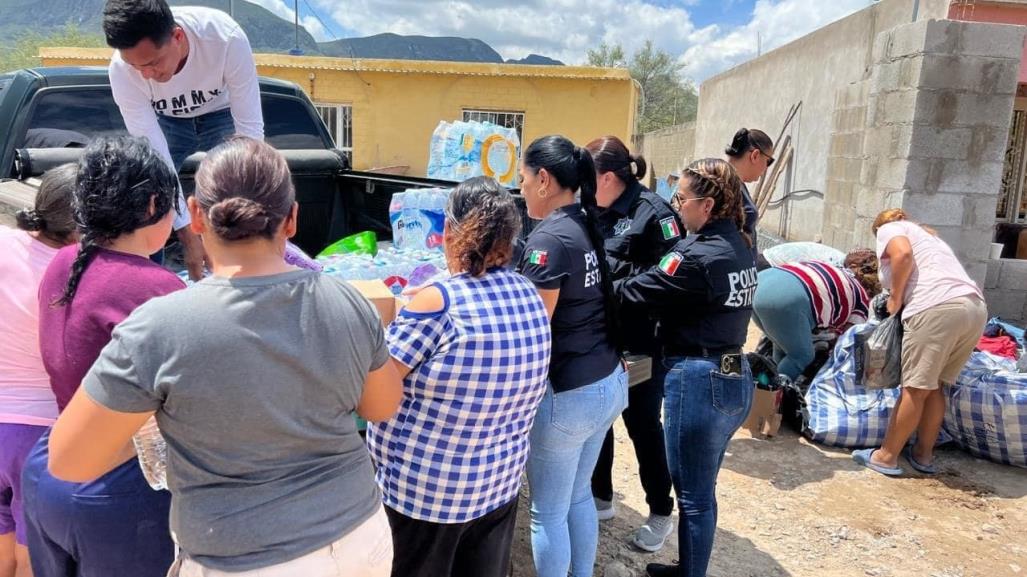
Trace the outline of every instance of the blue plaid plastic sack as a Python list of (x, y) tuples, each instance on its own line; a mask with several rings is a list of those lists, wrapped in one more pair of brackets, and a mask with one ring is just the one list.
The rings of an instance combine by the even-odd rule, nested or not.
[(958, 378), (956, 386), (950, 388), (948, 406), (944, 428), (960, 446), (976, 456), (997, 462), (1027, 468), (1027, 374), (1017, 372), (1013, 361), (982, 352), (974, 352)]
[(811, 440), (832, 446), (847, 448), (877, 447), (883, 441), (890, 414), (900, 394), (900, 389), (867, 389), (857, 380), (862, 371), (857, 369), (860, 346), (873, 332), (878, 323), (873, 322), (853, 326), (840, 337), (830, 358), (811, 383), (805, 397), (809, 413), (809, 425), (806, 434)]

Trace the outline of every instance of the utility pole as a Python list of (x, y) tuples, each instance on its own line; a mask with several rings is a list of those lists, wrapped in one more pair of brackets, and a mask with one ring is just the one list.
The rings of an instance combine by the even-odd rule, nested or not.
[(291, 55), (302, 55), (303, 53), (299, 46), (299, 10), (298, 6), (299, 0), (294, 0), (294, 30), (295, 34), (294, 47), (289, 53)]
[(229, 0), (228, 5), (229, 3), (229, 12), (230, 16), (234, 19), (234, 0)]

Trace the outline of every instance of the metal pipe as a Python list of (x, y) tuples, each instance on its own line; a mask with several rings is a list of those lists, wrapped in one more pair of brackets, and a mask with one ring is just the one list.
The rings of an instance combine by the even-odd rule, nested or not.
[(918, 17), (919, 8), (920, 2), (920, 0), (914, 0), (912, 22), (916, 22)]

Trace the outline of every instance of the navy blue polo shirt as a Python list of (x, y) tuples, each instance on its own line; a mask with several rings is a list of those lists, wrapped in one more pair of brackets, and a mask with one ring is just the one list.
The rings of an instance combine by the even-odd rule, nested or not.
[(658, 337), (660, 344), (671, 351), (696, 348), (720, 349), (741, 346), (745, 343), (757, 281), (757, 274), (752, 249), (746, 244), (732, 219), (720, 219), (708, 223), (701, 230), (682, 239), (661, 259), (660, 263), (641, 274), (615, 283), (615, 291), (622, 303), (648, 306), (659, 320)]
[(598, 255), (587, 234), (584, 212), (580, 204), (575, 203), (555, 210), (536, 226), (526, 240), (518, 269), (541, 290), (559, 289), (559, 295), (551, 322), (552, 332), (552, 349), (549, 378), (555, 392), (567, 391), (596, 382), (612, 373), (620, 359), (608, 336)]
[[(600, 213), (599, 224), (604, 237), (608, 263), (614, 280), (626, 278), (639, 274), (656, 265), (664, 255), (668, 253), (681, 238), (684, 230), (677, 215), (665, 200), (635, 181), (627, 187), (614, 203)], [(620, 328), (626, 336), (623, 340), (631, 352), (649, 354), (655, 353), (655, 335), (656, 323), (649, 313), (648, 307), (638, 307), (624, 306), (620, 312)]]

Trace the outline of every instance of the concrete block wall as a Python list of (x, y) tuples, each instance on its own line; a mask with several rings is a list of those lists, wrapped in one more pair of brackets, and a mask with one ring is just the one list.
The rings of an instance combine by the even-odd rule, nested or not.
[(1010, 259), (990, 260), (987, 264), (987, 274), (983, 287), (990, 315), (997, 316), (1009, 321), (1023, 323), (1027, 318), (1027, 261)]
[(826, 244), (846, 250), (856, 247), (856, 238), (852, 225), (856, 217), (856, 200), (860, 197), (864, 160), (864, 147), (870, 83), (865, 80), (853, 83), (837, 91), (828, 159), (828, 166), (823, 219), (823, 239)]
[(852, 234), (856, 242), (873, 242), (869, 224), (881, 209), (902, 206), (914, 220), (934, 227), (952, 247), (972, 277), (983, 284), (986, 279), (990, 245), (1025, 31), (1023, 27), (939, 20), (925, 20), (897, 27), (879, 34), (875, 42), (864, 145), (865, 158)]
[(645, 178), (647, 182), (654, 178), (659, 178), (676, 171), (685, 166), (694, 159), (695, 135), (695, 122), (689, 122), (640, 135), (637, 140), (635, 152), (644, 155), (649, 165), (649, 170)]

